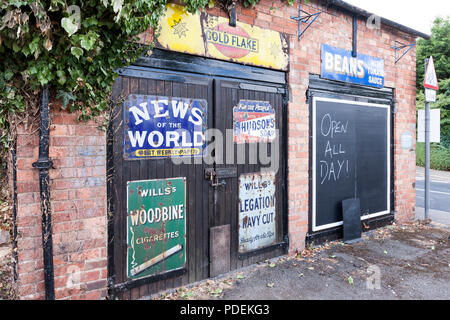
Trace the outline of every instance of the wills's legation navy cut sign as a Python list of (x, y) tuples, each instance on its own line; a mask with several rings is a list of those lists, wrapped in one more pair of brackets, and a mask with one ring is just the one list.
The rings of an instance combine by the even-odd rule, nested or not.
[(384, 88), (384, 60), (382, 59), (370, 56), (359, 54), (355, 57), (351, 56), (353, 52), (323, 44), (322, 47), (321, 57), (322, 61), (321, 68), (321, 77), (333, 80), (347, 82), (379, 88)]
[(132, 94), (124, 103), (124, 159), (158, 159), (170, 157), (183, 157), (202, 156), (206, 145), (205, 139), (207, 111), (207, 101), (200, 99), (194, 99)]

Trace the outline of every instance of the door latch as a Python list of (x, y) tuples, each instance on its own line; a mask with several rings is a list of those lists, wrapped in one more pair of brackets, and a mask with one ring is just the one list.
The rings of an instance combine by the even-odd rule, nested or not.
[(226, 181), (224, 180), (219, 181), (216, 177), (215, 182), (211, 182), (210, 186), (216, 188), (220, 186), (222, 186), (226, 185)]
[(217, 174), (215, 170), (212, 168), (207, 168), (205, 171), (205, 178), (206, 180), (210, 180), (210, 186), (215, 188), (226, 185), (226, 181), (224, 180), (219, 181), (218, 177), (217, 179)]

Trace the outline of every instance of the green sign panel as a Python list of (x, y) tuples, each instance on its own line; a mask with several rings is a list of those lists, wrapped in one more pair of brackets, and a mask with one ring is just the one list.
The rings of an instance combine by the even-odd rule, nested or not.
[(127, 276), (132, 279), (142, 278), (185, 267), (186, 259), (186, 184), (185, 178), (172, 178), (156, 180), (132, 181), (128, 182), (127, 187)]

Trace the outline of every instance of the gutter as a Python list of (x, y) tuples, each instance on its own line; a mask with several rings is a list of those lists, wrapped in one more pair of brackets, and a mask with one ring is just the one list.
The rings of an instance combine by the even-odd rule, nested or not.
[[(361, 9), (346, 2), (341, 0), (320, 0), (328, 6), (332, 6), (342, 10), (364, 18), (370, 18), (373, 14), (365, 10)], [(423, 38), (428, 41), (431, 38), (430, 35), (426, 34), (405, 26), (397, 23), (388, 19), (381, 17), (381, 23), (415, 36)]]
[(49, 170), (53, 164), (49, 157), (49, 95), (48, 84), (43, 88), (40, 115), (39, 157), (38, 161), (32, 164), (33, 167), (39, 169), (39, 178), (40, 194), (42, 218), (42, 238), (43, 254), (44, 274), (45, 296), (46, 300), (55, 300), (54, 283), (53, 248), (50, 202), (49, 181)]

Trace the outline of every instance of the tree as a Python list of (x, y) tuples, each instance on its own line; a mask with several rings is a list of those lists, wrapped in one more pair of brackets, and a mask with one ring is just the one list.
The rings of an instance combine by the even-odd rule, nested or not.
[(450, 78), (450, 45), (449, 47), (450, 40), (450, 17), (442, 18), (438, 17), (434, 21), (430, 40), (420, 39), (417, 42), (417, 57), (416, 61), (417, 67), (417, 90), (423, 90), (423, 83), (425, 70), (424, 69), (424, 59), (433, 56), (437, 77), (441, 80)]
[(450, 149), (450, 45), (450, 20), (447, 16), (446, 18), (436, 18), (433, 25), (432, 32), (430, 40), (419, 39), (417, 42), (417, 58), (416, 62), (417, 66), (417, 99), (416, 103), (417, 109), (424, 109), (425, 102), (423, 82), (424, 78), (424, 59), (433, 56), (437, 76), (439, 80), (439, 89), (436, 103), (431, 103), (431, 108), (441, 108), (441, 144)]

